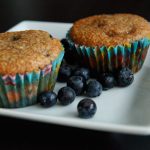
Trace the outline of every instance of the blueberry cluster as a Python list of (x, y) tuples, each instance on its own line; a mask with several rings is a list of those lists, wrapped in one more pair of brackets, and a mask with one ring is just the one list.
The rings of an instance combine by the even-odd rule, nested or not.
[[(60, 68), (59, 74), (58, 77), (58, 82), (66, 82), (66, 86), (59, 89), (58, 94), (57, 94), (53, 92), (45, 92), (41, 93), (38, 97), (38, 102), (44, 107), (50, 107), (56, 104), (57, 103), (57, 99), (60, 104), (65, 106), (70, 104), (74, 101), (76, 96), (81, 95), (85, 95), (89, 97), (94, 97), (99, 96), (102, 92), (102, 86), (98, 81), (94, 79), (90, 79), (90, 71), (86, 68), (80, 68), (74, 69), (70, 66), (66, 64), (62, 64)], [(79, 117), (84, 118), (91, 118), (95, 114), (97, 109), (96, 105), (94, 101), (88, 98), (84, 98), (84, 99), (80, 101), (77, 107), (78, 113), (79, 113)]]
[[(100, 96), (103, 90), (108, 90), (114, 87), (115, 86), (124, 87), (128, 86), (133, 82), (134, 78), (134, 76), (132, 72), (129, 68), (125, 67), (119, 69), (114, 73), (101, 73), (97, 79), (91, 79), (90, 73), (91, 74), (89, 69), (84, 67), (78, 67), (73, 65), (69, 65), (64, 61), (61, 66), (59, 72), (58, 78), (58, 82), (65, 82), (66, 86), (61, 88), (58, 92), (57, 96), (56, 93), (52, 92), (45, 92), (40, 94), (38, 98), (38, 100), (42, 106), (46, 107), (50, 107), (56, 104), (58, 99), (60, 104), (65, 106), (70, 104), (74, 101), (76, 96), (81, 95), (83, 95), (90, 98)], [(88, 98), (84, 98), (78, 103), (77, 108), (79, 116), (79, 117), (84, 118), (89, 118), (93, 117), (96, 112), (97, 108), (96, 104), (93, 100)], [(64, 47), (68, 46), (65, 40), (61, 41), (64, 45)], [(68, 56), (64, 57), (67, 58)]]

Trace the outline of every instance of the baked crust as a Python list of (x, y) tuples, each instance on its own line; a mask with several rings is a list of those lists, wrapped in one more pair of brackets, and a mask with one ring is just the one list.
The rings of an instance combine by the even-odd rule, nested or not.
[(50, 37), (48, 33), (44, 31), (38, 30), (25, 30), (27, 31), (10, 32), (0, 33), (0, 75), (7, 74), (13, 75), (17, 73), (23, 74), (28, 72), (37, 71), (44, 68), (44, 67), (52, 62), (59, 54), (61, 50), (63, 50), (62, 46), (59, 40)]
[(148, 21), (141, 17), (137, 15), (129, 14), (119, 14), (107, 15), (103, 14), (105, 15), (97, 15), (81, 19), (75, 22), (70, 31), (70, 36), (71, 38), (76, 44), (88, 46), (105, 46), (109, 47), (110, 46), (123, 45), (127, 45), (132, 42), (146, 37), (150, 39), (150, 25)]

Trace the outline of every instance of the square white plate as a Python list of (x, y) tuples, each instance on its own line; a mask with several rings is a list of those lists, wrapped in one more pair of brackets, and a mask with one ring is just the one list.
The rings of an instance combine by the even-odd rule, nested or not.
[[(76, 127), (98, 130), (118, 132), (124, 133), (139, 134), (146, 135), (150, 134), (150, 52), (147, 57), (143, 67), (141, 71), (135, 74), (135, 79), (132, 85), (126, 88), (114, 88), (108, 91), (103, 91), (102, 95), (94, 99), (98, 107), (96, 115), (91, 119), (82, 119), (78, 118), (77, 111), (77, 104), (83, 97), (78, 96), (74, 102), (70, 105), (66, 106), (55, 105), (54, 107), (46, 109), (41, 107), (38, 105), (31, 106), (23, 108), (13, 109), (8, 109), (0, 108), (0, 115), (37, 121), (57, 124)], [(68, 23), (41, 22), (39, 21), (23, 21), (9, 30), (10, 31), (14, 31), (32, 29), (37, 29), (46, 30), (54, 36), (60, 39), (64, 38), (66, 33), (72, 24)], [(55, 89), (56, 93), (60, 88), (66, 84), (61, 84), (57, 83)]]

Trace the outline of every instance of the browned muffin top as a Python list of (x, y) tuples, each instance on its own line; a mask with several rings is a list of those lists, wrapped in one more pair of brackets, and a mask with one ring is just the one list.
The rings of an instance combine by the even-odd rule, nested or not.
[(0, 33), (0, 74), (9, 74), (13, 75), (17, 73), (23, 74), (24, 73), (34, 71), (38, 71), (38, 70), (43, 68), (47, 65), (57, 57), (61, 50), (63, 50), (62, 46), (59, 40), (52, 38), (50, 38), (49, 33), (39, 30), (27, 30), (25, 31)]
[(71, 39), (76, 43), (80, 45), (91, 46), (113, 46), (131, 43), (133, 41), (146, 37), (150, 38), (150, 24), (143, 18), (139, 16), (131, 14), (115, 14), (111, 15), (97, 15), (81, 19), (75, 22), (70, 32)]

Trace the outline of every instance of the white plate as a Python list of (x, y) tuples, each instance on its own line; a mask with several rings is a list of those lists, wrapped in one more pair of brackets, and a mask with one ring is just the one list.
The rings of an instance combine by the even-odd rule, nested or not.
[[(36, 105), (24, 108), (14, 109), (6, 109), (0, 108), (0, 115), (8, 116), (12, 117), (32, 120), (37, 121), (57, 124), (69, 126), (78, 127), (96, 130), (111, 131), (116, 132), (136, 134), (144, 134), (142, 135), (150, 134), (150, 74), (150, 56), (147, 56), (146, 61), (141, 71), (135, 75), (135, 80), (132, 85), (126, 88), (114, 88), (108, 91), (104, 91), (100, 97), (94, 98), (98, 108), (96, 115), (91, 119), (82, 119), (78, 118), (77, 113), (77, 103), (84, 97), (77, 97), (75, 101), (71, 105), (64, 107), (65, 106), (55, 105), (54, 107), (46, 109), (42, 108), (38, 105)], [(52, 34), (55, 37), (60, 38), (64, 38), (66, 33), (71, 26), (71, 24), (67, 23), (40, 22), (31, 21), (24, 21), (9, 30), (10, 31), (22, 30), (31, 29), (40, 29), (45, 30)], [(57, 82), (55, 89), (56, 93), (59, 88), (66, 84), (58, 84)]]

